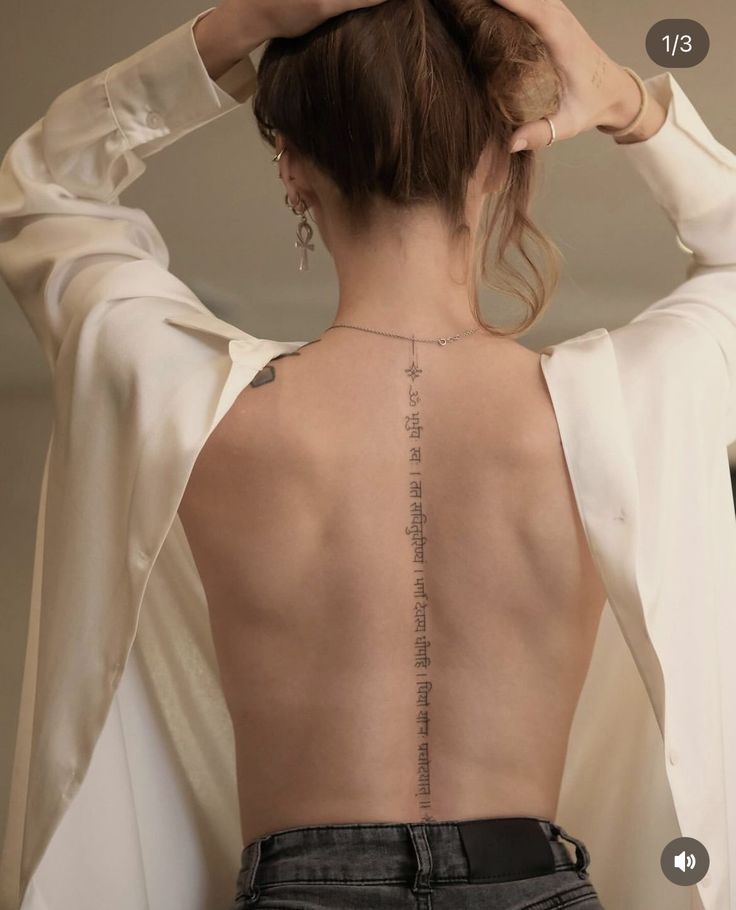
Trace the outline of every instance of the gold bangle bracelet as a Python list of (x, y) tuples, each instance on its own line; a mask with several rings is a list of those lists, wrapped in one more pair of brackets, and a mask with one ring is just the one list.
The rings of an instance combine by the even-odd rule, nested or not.
[(612, 136), (612, 138), (621, 138), (633, 132), (639, 125), (643, 119), (648, 108), (648, 102), (649, 98), (648, 93), (643, 81), (637, 73), (632, 69), (628, 67), (622, 67), (635, 81), (639, 89), (641, 97), (641, 105), (639, 111), (633, 121), (627, 126), (621, 129), (616, 129), (611, 127), (599, 126), (596, 128), (602, 132)]

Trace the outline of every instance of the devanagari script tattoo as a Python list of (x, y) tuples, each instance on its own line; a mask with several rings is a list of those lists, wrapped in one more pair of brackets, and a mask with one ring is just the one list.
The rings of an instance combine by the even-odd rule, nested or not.
[(409, 412), (404, 419), (408, 440), (408, 494), (409, 520), (405, 530), (409, 543), (410, 566), (413, 578), (413, 663), (415, 674), (415, 730), (417, 739), (416, 750), (416, 795), (423, 822), (436, 820), (431, 813), (430, 744), (429, 740), (431, 693), (430, 667), (431, 663), (427, 616), (429, 604), (424, 572), (427, 516), (423, 511), (421, 460), (421, 396), (414, 383), (421, 375), (415, 343), (412, 338), (412, 363), (404, 372), (409, 376), (408, 401)]

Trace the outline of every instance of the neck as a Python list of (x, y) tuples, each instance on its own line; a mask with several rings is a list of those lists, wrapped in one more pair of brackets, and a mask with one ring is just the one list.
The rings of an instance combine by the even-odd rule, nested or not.
[(357, 239), (337, 230), (330, 240), (330, 251), (334, 259), (339, 283), (339, 301), (334, 323), (344, 323), (403, 335), (429, 338), (456, 334), (479, 325), (472, 311), (469, 285), (471, 242), (457, 244), (453, 250), (442, 226), (430, 218), (414, 217), (410, 223), (406, 221), (373, 231), (368, 237)]

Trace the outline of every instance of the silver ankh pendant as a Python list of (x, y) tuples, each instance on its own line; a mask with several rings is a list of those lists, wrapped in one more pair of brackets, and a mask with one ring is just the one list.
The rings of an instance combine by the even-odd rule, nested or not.
[(301, 251), (299, 266), (300, 271), (309, 269), (308, 260), (308, 250), (314, 251), (314, 246), (310, 241), (313, 235), (313, 229), (305, 218), (297, 225), (297, 234), (298, 238), (295, 242), (295, 247)]

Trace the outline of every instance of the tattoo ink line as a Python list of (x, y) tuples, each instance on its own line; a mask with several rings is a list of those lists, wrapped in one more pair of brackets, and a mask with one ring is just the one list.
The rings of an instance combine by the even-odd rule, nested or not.
[(413, 598), (415, 692), (417, 749), (417, 788), (415, 794), (418, 800), (418, 807), (423, 812), (422, 821), (434, 821), (431, 810), (430, 754), (429, 750), (430, 700), (429, 696), (432, 686), (428, 671), (431, 663), (429, 652), (431, 643), (427, 636), (427, 618), (428, 596), (426, 590), (424, 568), (424, 547), (427, 541), (423, 531), (428, 518), (423, 511), (421, 471), (421, 438), (422, 428), (419, 407), (421, 399), (419, 392), (413, 384), (422, 373), (418, 363), (415, 341), (412, 336), (412, 363), (404, 372), (410, 377), (408, 400), (410, 412), (405, 418), (405, 426), (410, 442), (408, 453), (409, 467), (409, 481), (408, 486), (410, 520), (404, 531), (409, 537), (412, 554), (412, 564), (414, 577)]

